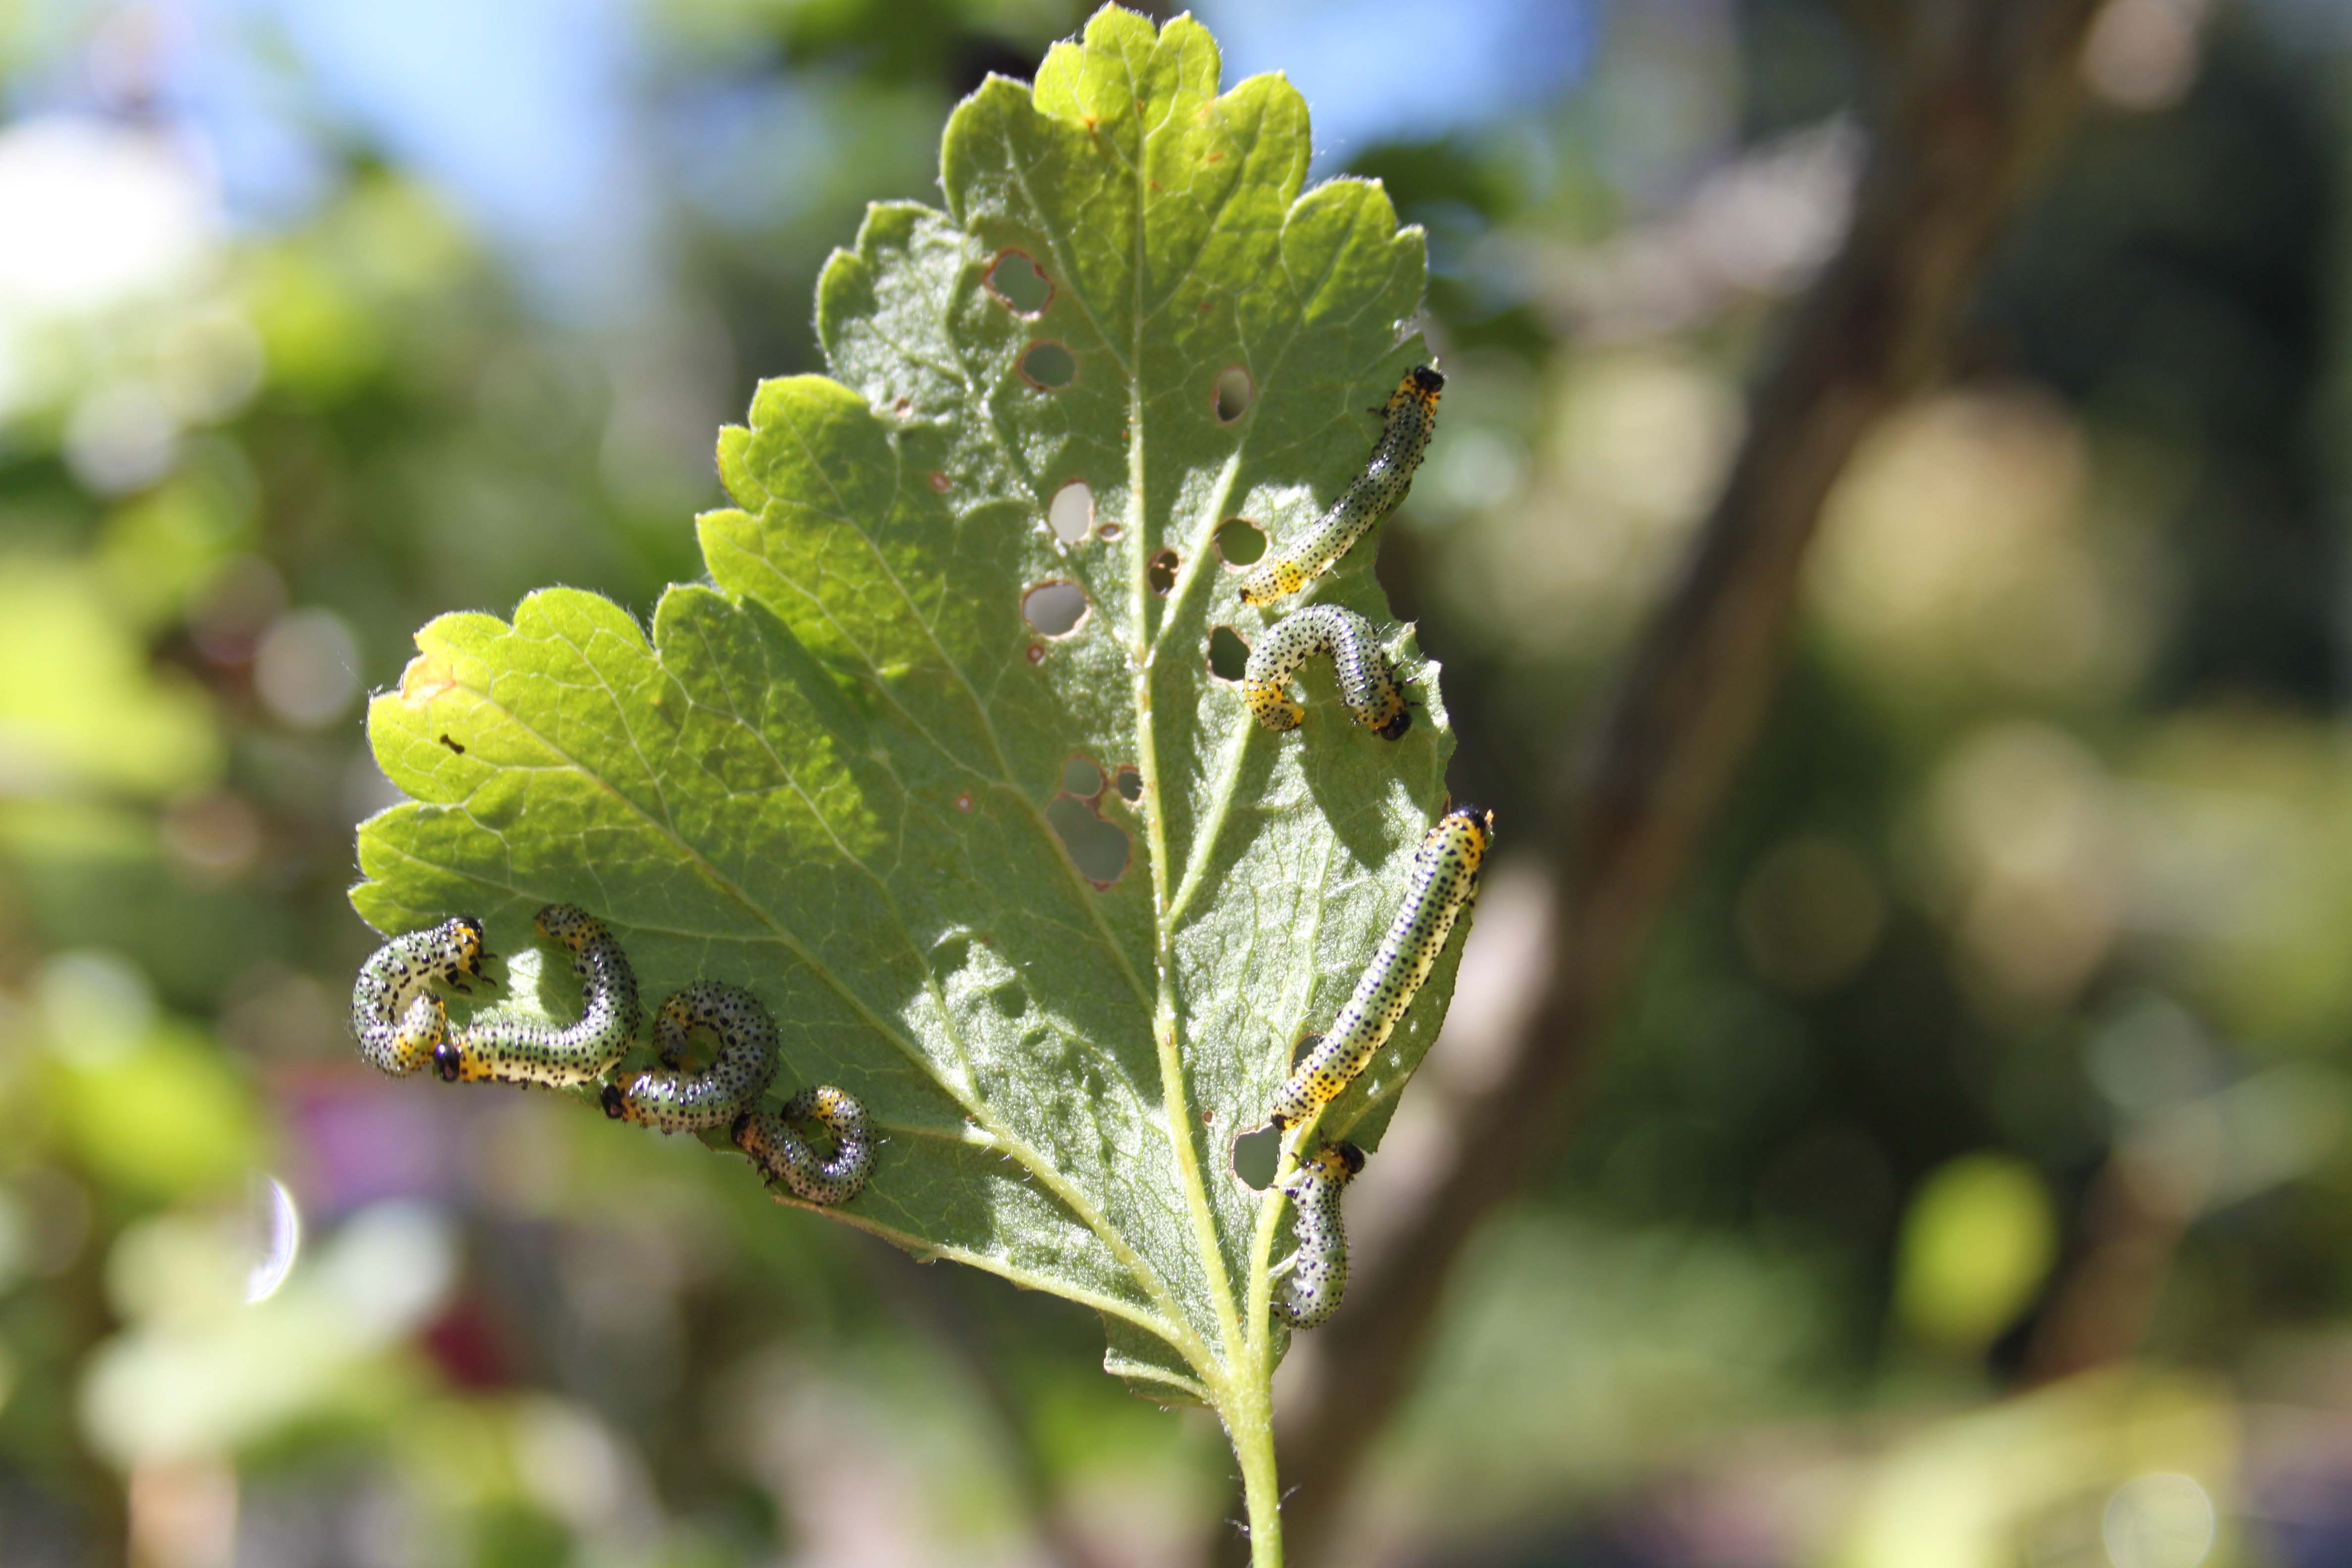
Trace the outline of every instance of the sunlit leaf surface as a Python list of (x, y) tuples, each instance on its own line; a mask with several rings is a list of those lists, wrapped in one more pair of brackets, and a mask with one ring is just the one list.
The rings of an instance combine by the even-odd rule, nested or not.
[[(1308, 117), (1286, 80), (1260, 76), (1219, 97), (1217, 51), (1205, 29), (1106, 11), (1026, 84), (992, 79), (954, 113), (942, 152), (949, 211), (879, 205), (821, 280), (817, 320), (835, 377), (770, 381), (719, 450), (734, 508), (698, 521), (709, 582), (671, 587), (646, 626), (619, 605), (562, 588), (531, 595), (508, 619), (452, 614), (425, 627), (400, 688), (375, 700), (370, 727), (382, 766), (414, 800), (364, 825), (358, 909), (388, 932), (464, 910), (487, 918), (496, 951), (527, 949), (537, 906), (571, 900), (606, 918), (634, 956), (650, 998), (698, 975), (752, 986), (779, 1017), (786, 1062), (776, 1092), (823, 1079), (862, 1095), (887, 1137), (872, 1186), (836, 1215), (922, 1255), (952, 1258), (1097, 1308), (1111, 1327), (1111, 1364), (1160, 1398), (1199, 1395), (1234, 1352), (1267, 1202), (1232, 1174), (1232, 1136), (1257, 1124), (1300, 1037), (1331, 1019), (1395, 908), (1421, 832), (1442, 806), (1448, 734), (1433, 670), (1400, 637), (1418, 721), (1394, 744), (1347, 723), (1325, 668), (1309, 671), (1307, 724), (1282, 737), (1257, 730), (1208, 658), (1216, 627), (1259, 635), (1215, 536), (1234, 517), (1280, 536), (1304, 528), (1370, 451), (1374, 406), (1424, 351), (1405, 333), (1423, 287), (1423, 247), (1375, 184), (1340, 181), (1304, 194)], [(1451, 990), (1451, 958), (1396, 1040), (1324, 1122), (1327, 1133), (1375, 1134)], [(1364, 547), (1316, 595), (1386, 616)]]

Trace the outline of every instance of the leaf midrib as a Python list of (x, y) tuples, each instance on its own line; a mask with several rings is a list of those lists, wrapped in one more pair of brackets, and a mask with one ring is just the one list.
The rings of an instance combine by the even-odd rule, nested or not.
[[(1174, 990), (1173, 931), (1167, 919), (1170, 904), (1168, 836), (1157, 712), (1151, 693), (1153, 626), (1148, 569), (1155, 536), (1149, 526), (1146, 404), (1139, 367), (1143, 363), (1144, 285), (1150, 203), (1141, 150), (1158, 127), (1143, 127), (1139, 118), (1136, 132), (1138, 155), (1129, 158), (1118, 139), (1105, 137), (1103, 142), (1126, 162), (1135, 203), (1130, 262), (1130, 344), (1122, 365), (1129, 404), (1129, 538), (1132, 540), (1131, 623), (1139, 644), (1131, 649), (1139, 761), (1144, 780), (1148, 849), (1151, 858), (1157, 994), (1152, 1030), (1161, 1079), (1166, 1137), (1192, 1222), (1201, 1269), (1225, 1355), (1220, 1363), (1207, 1360), (1205, 1344), (1193, 1364), (1210, 1384), (1221, 1387), (1242, 1363), (1246, 1344), (1194, 1142), (1197, 1132), (1179, 1046)], [(1130, 101), (1142, 101), (1133, 56), (1122, 49)], [(1100, 321), (1073, 273), (1072, 294), (1091, 322)], [(1048, 249), (1059, 250), (1055, 235), (1046, 231)], [(1162, 125), (1178, 94), (1172, 89)], [(1032, 199), (1032, 207), (1043, 218), (1045, 209)]]

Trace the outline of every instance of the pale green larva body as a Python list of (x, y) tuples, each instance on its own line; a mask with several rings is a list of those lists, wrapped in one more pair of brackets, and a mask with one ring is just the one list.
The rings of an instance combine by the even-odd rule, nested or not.
[(1348, 1282), (1349, 1260), (1340, 1205), (1346, 1185), (1363, 1167), (1366, 1156), (1352, 1143), (1344, 1142), (1328, 1146), (1303, 1163), (1283, 1189), (1293, 1201), (1297, 1250), (1282, 1268), (1284, 1293), (1275, 1300), (1275, 1310), (1293, 1327), (1312, 1329), (1327, 1322), (1340, 1304)]
[[(656, 1047), (667, 1070), (640, 1073), (604, 1089), (603, 1105), (608, 1116), (670, 1132), (693, 1131), (729, 1124), (757, 1108), (777, 1068), (776, 1031), (771, 1016), (752, 993), (721, 982), (705, 980), (691, 984), (669, 997), (655, 1018)], [(709, 1067), (689, 1073), (681, 1067), (692, 1030), (705, 1028), (719, 1038), (720, 1049)]]
[[(875, 1147), (865, 1108), (855, 1096), (832, 1085), (820, 1085), (797, 1093), (779, 1113), (759, 1112), (740, 1117), (732, 1127), (731, 1139), (772, 1184), (780, 1184), (794, 1197), (814, 1205), (829, 1205), (847, 1202), (864, 1189), (875, 1165)], [(793, 1124), (809, 1122), (821, 1126), (834, 1142), (833, 1155), (822, 1158)]]
[(467, 979), (483, 979), (484, 952), (482, 922), (472, 916), (457, 916), (426, 930), (398, 936), (382, 946), (363, 963), (353, 987), (350, 1028), (362, 1058), (388, 1076), (409, 1076), (425, 1066), (447, 1037), (446, 1004), (429, 989), (437, 982), (464, 992)]
[(1337, 605), (1314, 605), (1281, 619), (1263, 636), (1251, 651), (1244, 672), (1244, 697), (1254, 717), (1265, 728), (1283, 732), (1299, 725), (1305, 710), (1286, 693), (1288, 680), (1309, 658), (1328, 655), (1333, 661), (1343, 702), (1355, 722), (1391, 741), (1399, 739), (1411, 728), (1411, 713), (1375, 627), (1363, 616)]
[(1450, 810), (1425, 836), (1414, 866), (1412, 886), (1375, 957), (1335, 1022), (1276, 1094), (1269, 1120), (1277, 1129), (1287, 1129), (1316, 1115), (1351, 1083), (1387, 1040), (1428, 975), (1460, 913), (1475, 899), (1480, 869), (1493, 840), (1492, 814), (1469, 805)]
[(535, 919), (539, 933), (567, 950), (583, 988), (583, 1016), (568, 1026), (499, 1013), (476, 1017), (433, 1052), (435, 1070), (446, 1082), (497, 1082), (559, 1088), (584, 1085), (603, 1077), (620, 1058), (635, 1036), (640, 1016), (636, 978), (621, 944), (601, 921), (574, 906), (559, 904), (544, 907)]
[(1381, 409), (1383, 430), (1367, 464), (1314, 529), (1299, 542), (1270, 552), (1243, 578), (1239, 593), (1244, 604), (1263, 606), (1295, 593), (1334, 567), (1361, 537), (1404, 498), (1433, 433), (1436, 406), (1444, 380), (1433, 368), (1423, 365), (1408, 371)]

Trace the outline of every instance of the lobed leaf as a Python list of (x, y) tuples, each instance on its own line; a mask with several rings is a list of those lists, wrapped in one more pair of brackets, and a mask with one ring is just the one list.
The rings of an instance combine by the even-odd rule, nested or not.
[[(633, 954), (649, 1000), (700, 975), (751, 986), (778, 1016), (785, 1063), (776, 1092), (826, 1079), (863, 1097), (887, 1138), (871, 1187), (833, 1214), (922, 1255), (955, 1258), (1096, 1307), (1110, 1325), (1110, 1366), (1156, 1398), (1206, 1396), (1238, 1352), (1274, 1210), (1231, 1171), (1232, 1135), (1258, 1124), (1302, 1035), (1328, 1022), (1379, 942), (1423, 829), (1442, 806), (1450, 736), (1432, 666), (1399, 641), (1421, 715), (1400, 743), (1348, 724), (1325, 670), (1309, 673), (1309, 721), (1289, 736), (1260, 731), (1206, 658), (1214, 627), (1258, 634), (1214, 537), (1235, 516), (1278, 536), (1305, 527), (1365, 459), (1379, 426), (1368, 413), (1424, 351), (1401, 335), (1423, 288), (1423, 247), (1376, 184), (1342, 179), (1304, 193), (1308, 117), (1286, 79), (1259, 76), (1219, 96), (1217, 50), (1205, 28), (1107, 9), (1045, 59), (1034, 88), (993, 78), (954, 111), (942, 149), (947, 210), (880, 205), (822, 276), (816, 316), (833, 375), (769, 381), (718, 448), (734, 508), (698, 520), (709, 582), (669, 588), (646, 628), (599, 596), (555, 588), (529, 596), (509, 619), (451, 614), (425, 627), (401, 687), (372, 703), (370, 734), (386, 773), (413, 800), (362, 825), (358, 910), (387, 932), (467, 910), (488, 920), (495, 950), (523, 948), (538, 905), (572, 900), (605, 918)], [(1453, 981), (1450, 957), (1393, 1044), (1324, 1122), (1369, 1142), (1433, 1031)], [(1318, 595), (1384, 618), (1365, 547)], [(1051, 636), (1024, 618), (1027, 595), (1057, 584), (1082, 596), (1076, 626)], [(1087, 518), (1072, 483), (1092, 499), (1084, 535), (1057, 537), (1051, 514)]]

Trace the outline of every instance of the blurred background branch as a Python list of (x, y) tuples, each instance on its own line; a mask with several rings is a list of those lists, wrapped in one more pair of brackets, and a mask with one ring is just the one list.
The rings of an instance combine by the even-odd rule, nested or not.
[[(2096, 0), (1958, 0), (1914, 6), (1865, 6), (1877, 109), (1847, 239), (1804, 300), (1751, 395), (1748, 433), (1675, 584), (1641, 636), (1567, 808), (1572, 830), (1557, 840), (1545, 926), (1556, 934), (1539, 995), (1483, 1087), (1451, 1102), (1447, 1162), (1380, 1223), (1378, 1247), (1359, 1245), (1348, 1310), (1311, 1340), (1311, 1361), (1279, 1407), (1291, 1537), (1305, 1562), (1345, 1562), (1362, 1549), (1338, 1545), (1358, 1467), (1421, 1371), (1421, 1350), (1455, 1262), (1485, 1217), (1520, 1188), (1545, 1156), (1643, 943), (1717, 808), (1767, 709), (1796, 608), (1800, 574), (1828, 495), (1869, 429), (1931, 384), (1948, 361), (1972, 289), (2032, 170), (2081, 95), (2078, 63)], [(1542, 834), (1540, 823), (1520, 821), (1506, 830)]]

